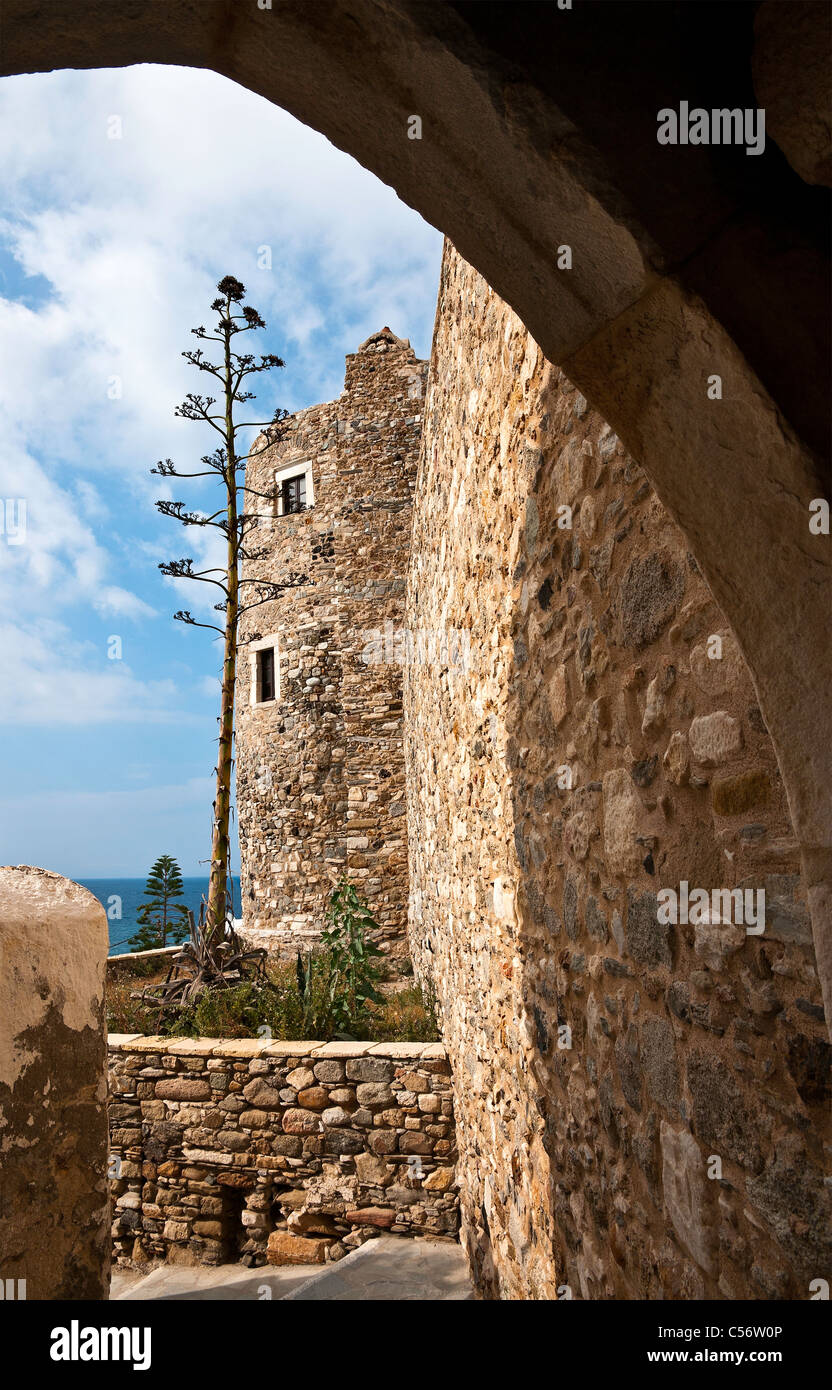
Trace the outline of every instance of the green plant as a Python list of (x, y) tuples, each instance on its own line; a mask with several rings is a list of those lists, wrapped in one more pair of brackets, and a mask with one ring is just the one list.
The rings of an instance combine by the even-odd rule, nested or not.
[(106, 983), (106, 1015), (108, 1032), (140, 1034), (154, 1033), (152, 1012), (134, 996), (134, 982), (128, 978), (112, 978), (108, 977)]
[(383, 953), (368, 937), (368, 932), (379, 929), (366, 902), (345, 875), (339, 881), (331, 895), (327, 911), (328, 926), (322, 933), (321, 939), (328, 971), (328, 993), (336, 1035), (355, 1036), (354, 1029), (365, 1026), (369, 1018), (368, 1005), (382, 1005), (385, 1001), (376, 989), (381, 973), (374, 961)]
[(149, 873), (143, 896), (144, 900), (137, 911), (138, 932), (130, 938), (129, 944), (136, 950), (149, 950), (169, 945), (181, 943), (189, 933), (187, 908), (176, 900), (183, 897), (183, 883), (181, 871), (175, 859), (168, 855), (162, 855), (154, 863)]
[(434, 998), (430, 990), (424, 991), (416, 984), (389, 994), (385, 999), (383, 1007), (372, 1011), (368, 1032), (368, 1036), (377, 1041), (437, 1041), (441, 1036), (437, 1024)]

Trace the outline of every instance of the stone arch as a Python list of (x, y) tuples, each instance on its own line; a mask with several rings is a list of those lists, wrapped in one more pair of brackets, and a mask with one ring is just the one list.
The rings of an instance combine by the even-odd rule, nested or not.
[[(277, 0), (110, 4), (108, 0), (4, 0), (2, 72), (159, 62), (212, 68), (279, 104), (360, 160), (446, 234), (522, 319), (550, 361), (562, 366), (643, 466), (663, 502), (682, 529), (748, 663), (784, 779), (810, 893), (817, 957), (829, 1019), (832, 1012), (832, 758), (828, 733), (832, 685), (832, 564), (828, 538), (808, 531), (808, 504), (825, 491), (828, 262), (822, 192), (805, 180), (824, 177), (828, 155), (795, 173), (775, 146), (755, 160), (736, 149), (700, 149), (658, 166), (655, 117), (668, 100), (730, 89), (741, 107), (757, 105), (753, 82), (772, 94), (772, 111), (787, 153), (795, 149), (794, 112), (823, 110), (816, 69), (801, 61), (802, 50), (825, 52), (826, 5), (769, 3), (757, 10), (745, 2), (720, 5), (719, 44), (695, 6), (610, 6), (528, 6), (521, 23), (503, 24), (498, 7), (399, 0), (341, 0), (311, 7)], [(708, 402), (705, 384), (714, 373), (725, 385), (722, 401)], [(572, 247), (572, 270), (558, 269), (558, 247)], [(421, 116), (421, 139), (409, 139), (409, 116)], [(784, 25), (802, 41), (779, 48)], [(801, 97), (782, 106), (790, 81)]]

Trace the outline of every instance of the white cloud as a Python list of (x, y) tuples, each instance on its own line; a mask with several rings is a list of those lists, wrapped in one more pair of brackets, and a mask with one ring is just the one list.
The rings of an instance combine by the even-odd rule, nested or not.
[(95, 609), (103, 615), (123, 616), (133, 619), (156, 616), (155, 610), (149, 605), (135, 595), (118, 586), (106, 585), (99, 592), (94, 602)]
[(195, 722), (198, 717), (182, 711), (180, 691), (171, 680), (144, 682), (138, 679), (124, 661), (109, 661), (106, 651), (97, 652), (91, 643), (76, 642), (62, 625), (42, 619), (28, 632), (10, 624), (0, 624), (0, 649), (3, 653), (3, 677), (0, 683), (0, 721), (7, 724), (72, 725), (137, 722), (144, 723)]
[[(321, 382), (321, 338), (347, 351), (385, 321), (402, 334), (432, 323), (440, 238), (385, 187), (352, 160), (278, 108), (213, 73), (160, 66), (87, 73), (68, 72), (5, 79), (0, 90), (0, 165), (12, 179), (12, 212), (0, 226), (27, 274), (48, 279), (55, 298), (36, 311), (17, 304), (7, 311), (3, 371), (20, 409), (54, 429), (94, 426), (101, 466), (135, 466), (141, 448), (150, 461), (160, 439), (192, 444), (189, 427), (172, 424), (170, 412), (194, 376), (178, 356), (194, 323), (203, 320), (218, 276), (230, 270), (246, 280), (251, 296), (273, 325), (278, 347), (290, 363), (294, 391), (307, 388), (309, 403), (341, 389), (342, 381)], [(123, 116), (123, 140), (106, 140), (106, 113), (115, 109)], [(129, 462), (100, 444), (102, 424), (115, 444), (132, 440)], [(123, 393), (119, 401), (106, 401), (108, 380), (119, 375)], [(28, 167), (21, 167), (18, 132), (25, 120)], [(256, 268), (261, 246), (271, 248), (272, 270)], [(56, 127), (62, 115), (73, 131), (72, 143)], [(58, 191), (44, 207), (41, 193), (46, 183)]]

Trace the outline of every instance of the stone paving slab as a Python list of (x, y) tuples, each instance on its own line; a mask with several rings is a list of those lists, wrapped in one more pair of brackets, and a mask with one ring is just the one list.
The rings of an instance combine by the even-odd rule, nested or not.
[(108, 1046), (113, 1038), (118, 1040), (112, 1044), (114, 1050), (134, 1052), (165, 1053), (168, 1047), (175, 1039), (169, 1037), (158, 1035), (108, 1035)]
[(326, 1267), (294, 1290), (283, 1295), (286, 1301), (410, 1301), (473, 1300), (474, 1295), (465, 1254), (456, 1242), (382, 1236), (367, 1243), (345, 1258)]
[(393, 1059), (413, 1060), (422, 1058), (426, 1053), (427, 1044), (420, 1042), (393, 1041), (373, 1044), (369, 1049), (368, 1055), (387, 1057)]
[(184, 1038), (171, 1040), (166, 1049), (167, 1055), (180, 1056), (211, 1056), (216, 1047), (216, 1040), (208, 1038)]
[(319, 1046), (315, 1051), (314, 1056), (315, 1060), (346, 1058), (354, 1058), (366, 1055), (375, 1045), (373, 1041), (330, 1041)]
[(264, 1045), (260, 1056), (264, 1058), (279, 1058), (293, 1056), (306, 1056), (325, 1045), (320, 1041), (304, 1041), (276, 1040)]
[(143, 1279), (147, 1277), (147, 1273), (140, 1270), (116, 1268), (114, 1267), (111, 1274), (110, 1291), (110, 1301), (123, 1297), (127, 1297), (129, 1290)]

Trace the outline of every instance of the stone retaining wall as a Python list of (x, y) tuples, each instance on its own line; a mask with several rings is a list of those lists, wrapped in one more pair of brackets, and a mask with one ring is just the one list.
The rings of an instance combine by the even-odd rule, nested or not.
[(182, 1264), (241, 1262), (250, 1265), (321, 1262), (337, 1259), (379, 1232), (457, 1238), (458, 1202), (454, 1185), (455, 1139), (450, 1069), (442, 1043), (337, 1043), (165, 1038), (109, 1035), (110, 1150), (114, 1256), (120, 1263), (159, 1260)]

